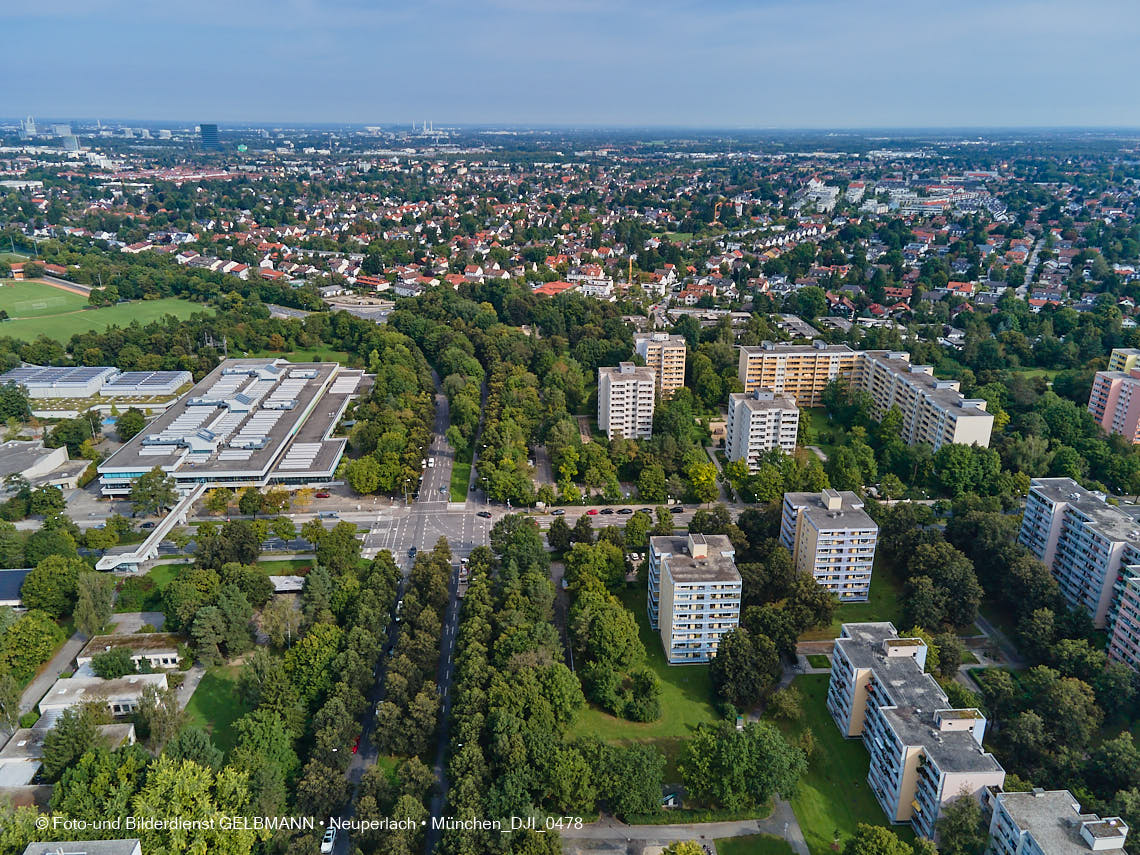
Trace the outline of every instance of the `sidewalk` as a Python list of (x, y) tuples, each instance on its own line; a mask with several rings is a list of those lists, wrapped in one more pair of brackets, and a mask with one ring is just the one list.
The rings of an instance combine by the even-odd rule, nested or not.
[(86, 635), (77, 632), (67, 640), (25, 689), (19, 707), (21, 715), (33, 710), (63, 672), (73, 670), (73, 662), (89, 639)]

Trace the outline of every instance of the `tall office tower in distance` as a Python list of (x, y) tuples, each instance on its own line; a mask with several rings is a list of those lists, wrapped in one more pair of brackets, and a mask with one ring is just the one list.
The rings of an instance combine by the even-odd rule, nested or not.
[(664, 333), (643, 333), (634, 335), (635, 352), (644, 358), (646, 366), (655, 370), (657, 377), (657, 392), (661, 399), (669, 399), (676, 390), (684, 387), (686, 363), (686, 342), (683, 336)]
[(200, 124), (199, 128), (202, 148), (207, 151), (219, 151), (221, 147), (220, 142), (218, 128), (217, 124)]
[(598, 427), (611, 440), (616, 434), (629, 439), (649, 439), (652, 433), (656, 379), (652, 368), (638, 366), (629, 362), (621, 362), (617, 368), (603, 367), (598, 369)]

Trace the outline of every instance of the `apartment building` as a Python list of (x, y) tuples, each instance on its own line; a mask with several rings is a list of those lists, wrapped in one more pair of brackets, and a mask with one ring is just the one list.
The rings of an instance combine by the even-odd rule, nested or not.
[(1109, 371), (1129, 372), (1136, 368), (1140, 368), (1140, 349), (1134, 348), (1114, 348), (1111, 352), (1107, 369)]
[(893, 823), (909, 823), (917, 834), (931, 838), (943, 806), (964, 793), (981, 800), (989, 788), (1001, 788), (1006, 774), (996, 759), (982, 748), (986, 719), (978, 709), (954, 709), (932, 675), (923, 673), (928, 647), (920, 638), (900, 638), (892, 623), (844, 624), (835, 645), (827, 699), (828, 709), (844, 737), (861, 737), (870, 757), (867, 780), (887, 818)]
[(777, 449), (787, 454), (794, 453), (798, 435), (799, 411), (791, 397), (776, 394), (770, 390), (758, 388), (753, 393), (730, 393), (728, 404), (725, 445), (727, 458), (732, 461), (743, 460), (748, 464), (750, 471), (756, 471), (759, 466), (760, 458), (769, 451)]
[(988, 445), (993, 428), (993, 415), (985, 411), (986, 403), (983, 399), (967, 399), (960, 393), (958, 381), (935, 379), (932, 367), (911, 365), (909, 353), (885, 351), (854, 351), (846, 345), (830, 345), (817, 340), (810, 346), (763, 343), (759, 346), (741, 346), (737, 373), (747, 394), (761, 387), (793, 398), (799, 407), (821, 406), (823, 391), (830, 382), (839, 381), (870, 393), (876, 415), (880, 415), (897, 406), (903, 416), (903, 438), (908, 444), (927, 443), (936, 450), (946, 443)]
[(989, 796), (988, 805), (992, 811), (989, 828), (989, 841), (984, 855), (1084, 855), (1089, 851), (1122, 855), (1129, 828), (1119, 817), (1101, 818), (1095, 813), (1082, 813), (1078, 799), (1068, 790), (1046, 791), (1038, 788), (1030, 792), (993, 793)]
[[(1107, 433), (1120, 435), (1133, 444), (1140, 443), (1140, 365), (1124, 371), (1100, 371), (1095, 374), (1087, 409)], [(1114, 355), (1120, 351), (1114, 350)]]
[(1140, 523), (1122, 508), (1108, 504), (1102, 495), (1090, 492), (1070, 478), (1040, 478), (1032, 480), (1018, 539), (1040, 560), (1050, 568), (1068, 605), (1087, 610), (1098, 628), (1106, 627), (1123, 573), (1129, 568), (1140, 565)]
[(902, 438), (909, 444), (926, 443), (936, 450), (947, 444), (953, 443), (988, 447), (993, 425), (993, 415), (985, 411), (985, 399), (967, 399), (959, 392), (960, 384), (955, 380), (941, 380), (934, 377), (932, 367), (911, 365), (908, 352), (870, 351), (858, 355), (852, 381), (852, 387), (869, 392), (876, 416), (881, 416), (896, 406), (903, 416)]
[(691, 534), (684, 536), (650, 537), (648, 611), (651, 626), (659, 631), (669, 664), (707, 663), (715, 655), (721, 636), (738, 626), (742, 585), (734, 560), (735, 551), (727, 536)]
[(838, 491), (828, 488), (819, 493), (786, 493), (782, 505), (780, 543), (792, 553), (794, 566), (798, 571), (811, 574), (817, 583), (836, 594), (842, 602), (866, 601), (868, 597), (879, 527), (866, 512), (862, 500), (851, 491)]
[(1123, 565), (1117, 577), (1112, 600), (1106, 622), (1109, 634), (1107, 651), (1109, 659), (1121, 662), (1136, 670), (1140, 670), (1140, 566), (1133, 562), (1138, 557), (1130, 547), (1125, 558), (1128, 563)]
[(642, 333), (634, 335), (635, 352), (643, 358), (646, 366), (652, 368), (656, 373), (658, 396), (662, 399), (669, 399), (677, 389), (684, 387), (685, 379), (687, 348), (686, 341), (683, 336), (664, 333)]
[(647, 439), (651, 437), (656, 383), (656, 373), (653, 368), (637, 366), (630, 362), (621, 362), (617, 368), (603, 367), (598, 369), (598, 426), (610, 440), (617, 434), (629, 439)]
[(767, 340), (758, 346), (741, 346), (738, 365), (738, 376), (746, 393), (750, 393), (761, 387), (793, 398), (799, 407), (821, 406), (823, 389), (834, 380), (850, 381), (855, 371), (857, 353), (845, 344), (833, 345), (818, 340), (809, 345), (777, 344)]

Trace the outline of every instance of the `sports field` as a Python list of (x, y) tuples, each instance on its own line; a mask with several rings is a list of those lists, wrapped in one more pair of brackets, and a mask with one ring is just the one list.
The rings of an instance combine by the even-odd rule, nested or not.
[(89, 310), (86, 298), (38, 281), (5, 281), (0, 284), (0, 308), (8, 313), (10, 320), (0, 322), (0, 335), (27, 340), (43, 335), (66, 342), (72, 335), (93, 330), (101, 330), (113, 325), (126, 326), (135, 320), (144, 324), (170, 314), (186, 319), (196, 311), (208, 311), (206, 306), (175, 298), (167, 298), (150, 301), (137, 301)]

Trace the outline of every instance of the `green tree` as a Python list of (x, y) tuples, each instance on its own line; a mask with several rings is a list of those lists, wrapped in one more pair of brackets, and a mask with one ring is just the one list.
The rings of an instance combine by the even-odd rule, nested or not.
[(32, 609), (22, 615), (0, 635), (0, 673), (8, 672), (20, 684), (31, 678), (41, 664), (46, 661), (65, 640), (65, 633), (46, 612)]
[(719, 490), (716, 482), (717, 472), (715, 465), (711, 463), (693, 463), (686, 470), (686, 474), (692, 494), (697, 501), (703, 503), (710, 503), (716, 500), (719, 494)]
[(29, 572), (21, 586), (21, 599), (24, 606), (29, 609), (40, 610), (58, 619), (71, 613), (76, 601), (79, 575), (87, 570), (87, 565), (79, 558), (69, 558), (59, 555), (52, 555), (42, 560)]
[(97, 676), (104, 679), (113, 679), (138, 672), (129, 647), (114, 647), (92, 657), (91, 670)]
[(239, 510), (242, 515), (255, 517), (262, 511), (264, 502), (263, 494), (255, 487), (252, 486), (245, 489), (240, 496), (238, 503)]
[(666, 500), (666, 475), (663, 467), (658, 464), (653, 464), (643, 468), (639, 475), (637, 485), (638, 496), (641, 501), (651, 503), (662, 502)]
[(127, 442), (141, 432), (145, 428), (146, 419), (143, 413), (135, 407), (131, 407), (116, 419), (115, 427), (121, 441)]
[(914, 849), (900, 838), (889, 828), (859, 823), (855, 835), (847, 841), (842, 850), (842, 855), (915, 855)]
[(940, 855), (979, 855), (985, 847), (988, 836), (979, 802), (972, 795), (965, 793), (952, 800), (941, 809), (937, 823), (937, 830)]
[(77, 602), (74, 614), (76, 629), (88, 636), (94, 636), (109, 622), (113, 613), (113, 605), (115, 582), (113, 578), (99, 573), (83, 572), (77, 577)]
[(133, 504), (136, 512), (145, 515), (154, 515), (175, 504), (177, 500), (177, 492), (174, 479), (166, 474), (158, 465), (134, 480), (128, 497)]
[(738, 708), (745, 709), (754, 706), (775, 683), (781, 672), (779, 653), (771, 639), (762, 635), (752, 635), (745, 627), (737, 627), (721, 637), (716, 653), (710, 664), (710, 676), (715, 690), (719, 696)]
[(380, 465), (374, 456), (369, 455), (348, 462), (345, 469), (346, 478), (355, 492), (362, 494), (369, 494), (374, 492), (379, 488), (381, 478)]
[(730, 810), (740, 810), (750, 806), (762, 804), (776, 794), (788, 797), (806, 770), (806, 760), (801, 749), (789, 744), (775, 727), (765, 722), (750, 722), (740, 731), (727, 721), (714, 725), (701, 725), (694, 736), (684, 745), (678, 767), (690, 796), (701, 803)]
[(78, 707), (65, 710), (43, 739), (43, 774), (49, 782), (58, 781), (62, 773), (94, 746), (98, 731), (98, 725), (108, 723), (109, 719), (105, 708), (97, 704), (85, 704)]

